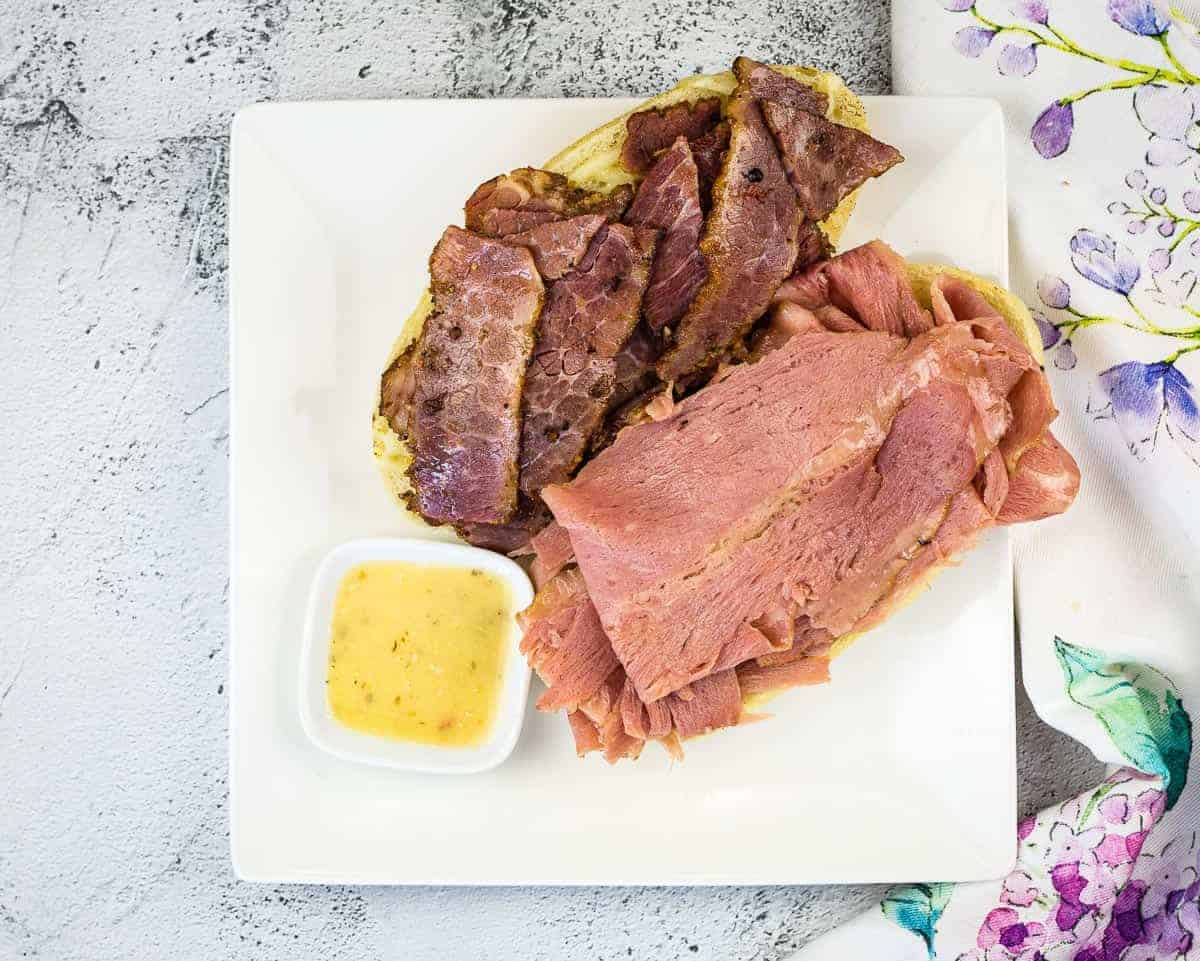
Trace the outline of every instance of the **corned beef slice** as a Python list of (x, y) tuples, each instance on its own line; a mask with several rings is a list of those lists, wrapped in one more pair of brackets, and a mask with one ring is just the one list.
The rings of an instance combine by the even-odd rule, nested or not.
[(828, 98), (818, 90), (791, 78), (759, 62), (746, 57), (739, 56), (734, 60), (733, 71), (739, 82), (755, 99), (779, 103), (825, 117), (828, 110)]
[(745, 697), (767, 694), (785, 688), (825, 683), (829, 680), (829, 658), (825, 656), (809, 656), (777, 665), (763, 665), (756, 661), (750, 661), (738, 666), (736, 673), (741, 695)]
[(567, 531), (560, 525), (552, 522), (533, 537), (530, 542), (530, 547), (535, 555), (532, 563), (531, 572), (535, 585), (539, 589), (574, 560), (573, 548)]
[(687, 140), (681, 136), (661, 155), (639, 187), (633, 202), (625, 215), (626, 222), (639, 227), (663, 231), (656, 252), (650, 280), (642, 305), (643, 317), (656, 334), (665, 326), (674, 324), (687, 308), (707, 277), (705, 260), (699, 249), (699, 239), (703, 218), (697, 169)]
[(708, 266), (708, 278), (680, 320), (673, 343), (659, 360), (658, 369), (663, 381), (672, 381), (710, 365), (764, 313), (780, 283), (791, 273), (796, 257), (801, 216), (794, 191), (788, 182), (779, 156), (755, 99), (740, 86), (729, 102), (730, 144), (713, 191), (713, 206), (705, 225), (700, 250)]
[(719, 174), (724, 155), (729, 145), (730, 129), (728, 122), (722, 121), (701, 137), (690, 140), (689, 143), (697, 169), (702, 207), (707, 212), (711, 206), (713, 186)]
[(828, 216), (846, 196), (869, 179), (880, 175), (903, 159), (899, 151), (854, 128), (837, 124), (821, 116), (780, 103), (765, 101), (763, 105), (764, 116), (780, 150), (787, 175), (799, 198), (801, 210), (809, 221), (819, 221)]
[(720, 118), (721, 106), (720, 100), (714, 97), (692, 102), (678, 103), (662, 109), (647, 109), (630, 114), (626, 122), (626, 137), (621, 149), (621, 163), (630, 173), (644, 173), (650, 169), (658, 153), (669, 147), (681, 136), (686, 140), (698, 140), (708, 134)]
[(791, 302), (812, 310), (834, 307), (870, 330), (913, 337), (933, 327), (933, 318), (918, 303), (912, 292), (902, 258), (879, 240), (864, 245), (800, 271), (784, 283), (776, 294), (776, 302)]
[(593, 238), (606, 221), (600, 214), (586, 214), (564, 220), (546, 222), (506, 238), (511, 242), (529, 248), (539, 272), (545, 281), (558, 280), (578, 265), (583, 258)]
[(810, 87), (747, 58), (735, 60), (735, 74), (759, 101), (767, 124), (778, 146), (787, 175), (799, 198), (801, 211), (807, 220), (814, 223), (827, 217), (848, 194), (868, 179), (878, 176), (903, 159), (899, 151), (856, 129), (826, 120), (827, 98)]
[[(429, 521), (502, 523), (510, 519), (517, 506), (517, 461), (520, 432), (521, 394), (545, 290), (528, 250), (479, 236), (452, 226), (446, 229), (430, 260), (434, 311), (427, 320), (412, 355), (412, 382), (396, 384), (395, 397), (412, 396), (407, 435), (414, 454), (409, 470), (413, 506)], [(409, 374), (393, 374), (399, 382), (407, 381)]]
[(471, 231), (491, 237), (504, 237), (529, 231), (537, 226), (586, 214), (597, 214), (608, 220), (619, 219), (632, 198), (632, 187), (622, 186), (608, 194), (592, 193), (573, 186), (567, 178), (560, 174), (533, 168), (521, 168), (496, 177), (477, 187), (465, 205), (466, 226)]
[(573, 711), (594, 696), (609, 676), (619, 665), (601, 626), (577, 568), (572, 568), (558, 574), (540, 589), (533, 604), (519, 616), (524, 632), (520, 649), (549, 688), (537, 703), (539, 709), (549, 711), (564, 709)]
[(655, 243), (655, 232), (616, 224), (604, 228), (596, 235), (580, 267), (551, 286), (538, 328), (537, 341), (526, 378), (523, 397), (524, 413), (521, 437), (520, 487), (528, 495), (535, 498), (545, 484), (566, 481), (580, 461), (610, 405), (616, 386), (616, 357), (630, 337), (639, 320), (639, 307), (649, 279)]
[(518, 555), (528, 552), (531, 537), (552, 521), (552, 517), (542, 501), (518, 491), (516, 511), (508, 521), (501, 523), (465, 523), (457, 525), (458, 532), (473, 545), (512, 555)]
[[(545, 500), (568, 533), (601, 622), (639, 697), (651, 703), (711, 674), (755, 657), (764, 666), (785, 664), (777, 626), (785, 615), (821, 638), (860, 630), (885, 618), (906, 589), (938, 562), (970, 543), (994, 519), (972, 482), (1014, 424), (1035, 437), (1012, 466), (1010, 491), (1029, 490), (1037, 506), (1020, 504), (1020, 517), (1061, 510), (1072, 496), (1078, 473), (1045, 429), (1054, 408), (1037, 403), (1042, 392), (1020, 386), (1042, 375), (1016, 338), (1003, 336), (982, 313), (963, 321), (950, 314), (909, 341), (899, 331), (929, 327), (907, 288), (903, 262), (882, 245), (870, 245), (824, 266), (848, 311), (866, 304), (860, 323), (886, 329), (836, 333), (808, 322), (776, 349), (679, 403), (672, 417), (626, 430), (570, 484), (546, 489)], [(814, 319), (823, 305), (811, 296), (803, 307)], [(1032, 457), (1027, 482), (1019, 483), (1023, 456)], [(879, 290), (892, 290), (895, 304), (879, 303)]]

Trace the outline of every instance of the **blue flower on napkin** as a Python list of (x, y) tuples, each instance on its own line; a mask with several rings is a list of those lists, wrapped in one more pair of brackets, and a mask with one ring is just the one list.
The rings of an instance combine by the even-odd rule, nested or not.
[(1006, 44), (1001, 52), (997, 62), (997, 66), (1000, 73), (1007, 76), (1025, 77), (1032, 73), (1037, 67), (1037, 44), (1022, 45), (1016, 44)]
[(1104, 370), (1099, 376), (1100, 386), (1109, 401), (1109, 407), (1100, 415), (1111, 417), (1115, 422), (1131, 452), (1141, 458), (1147, 448), (1153, 449), (1160, 427), (1165, 425), (1167, 432), (1193, 460), (1200, 460), (1200, 413), (1190, 380), (1173, 362), (1163, 361), (1152, 363), (1129, 361)]
[(1038, 153), (1044, 158), (1048, 159), (1058, 156), (1066, 151), (1070, 143), (1074, 125), (1074, 112), (1071, 103), (1055, 102), (1042, 111), (1037, 118), (1031, 130), (1031, 140)]
[(1140, 276), (1141, 270), (1138, 260), (1128, 248), (1119, 244), (1109, 235), (1082, 228), (1076, 232), (1070, 242), (1073, 266), (1082, 276), (1100, 286), (1126, 296), (1133, 290)]
[(1035, 24), (1044, 25), (1049, 22), (1049, 12), (1046, 3), (1041, 0), (1018, 0), (1011, 8), (1014, 15)]
[(969, 26), (961, 29), (956, 33), (953, 42), (956, 50), (961, 54), (969, 58), (978, 58), (990, 45), (997, 32), (983, 27)]
[(1170, 20), (1154, 0), (1108, 0), (1107, 8), (1110, 18), (1121, 27), (1131, 32), (1144, 36), (1156, 36), (1165, 34), (1170, 26)]

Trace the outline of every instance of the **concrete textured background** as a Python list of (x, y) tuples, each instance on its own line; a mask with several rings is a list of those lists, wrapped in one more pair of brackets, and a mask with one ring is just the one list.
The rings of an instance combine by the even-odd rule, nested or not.
[[(874, 902), (878, 888), (604, 889), (379, 889), (252, 886), (235, 881), (228, 862), (226, 803), (227, 396), (225, 266), (227, 132), (233, 111), (256, 100), (349, 97), (649, 94), (684, 73), (723, 68), (736, 52), (838, 69), (860, 93), (885, 93), (889, 86), (888, 7), (870, 0), (668, 2), (664, 0), (415, 0), (377, 4), (367, 0), (0, 0), (0, 491), (0, 958), (352, 958), (442, 959), (781, 958), (810, 937)], [(1040, 723), (1020, 697), (1021, 807), (1024, 812), (1094, 779), (1096, 766), (1086, 753)]]

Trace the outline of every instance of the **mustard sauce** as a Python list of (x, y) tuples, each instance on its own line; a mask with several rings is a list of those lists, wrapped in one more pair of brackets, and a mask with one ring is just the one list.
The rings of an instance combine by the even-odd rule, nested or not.
[(457, 567), (431, 567), (399, 561), (373, 561), (350, 568), (339, 585), (332, 620), (329, 664), (326, 682), (328, 702), (336, 720), (357, 731), (400, 740), (440, 746), (473, 746), (485, 740), (496, 716), (501, 692), (512, 612), (509, 588), (503, 581), (481, 570)]

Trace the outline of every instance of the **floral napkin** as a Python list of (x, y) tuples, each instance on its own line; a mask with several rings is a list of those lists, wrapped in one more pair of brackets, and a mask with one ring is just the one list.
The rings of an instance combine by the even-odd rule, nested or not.
[(1040, 717), (1085, 743), (1111, 770), (1103, 783), (1015, 825), (1015, 868), (1005, 879), (958, 885), (931, 880), (896, 887), (878, 908), (804, 947), (801, 959), (969, 959), (973, 961), (1200, 959), (1200, 751), (1193, 751), (1192, 719), (1200, 707), (1200, 34), (1200, 4), (1125, 0), (892, 0), (894, 85), (900, 94), (991, 97), (1001, 102), (1007, 122), (1012, 287), (1035, 312), (1060, 413), (1054, 432), (1079, 460), (1083, 481), (1078, 501), (1066, 515), (1014, 530), (1018, 627), (1024, 684)]

